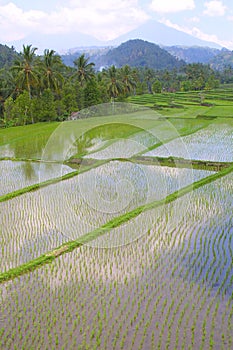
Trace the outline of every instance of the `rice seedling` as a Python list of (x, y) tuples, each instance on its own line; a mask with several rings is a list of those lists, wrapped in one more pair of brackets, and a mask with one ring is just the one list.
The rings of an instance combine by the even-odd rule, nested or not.
[(179, 140), (176, 139), (161, 146), (155, 149), (145, 153), (145, 156), (170, 157), (170, 156), (177, 157), (186, 158), (191, 159), (205, 161), (213, 161), (232, 162), (233, 158), (233, 124), (216, 122), (208, 126), (208, 127), (188, 136), (184, 136)]
[[(211, 274), (207, 272), (208, 268), (201, 269), (202, 265), (208, 265), (215, 258), (212, 252), (206, 260), (209, 251), (219, 254), (223, 251), (221, 247), (213, 250), (212, 245), (223, 245), (227, 256), (230, 249), (229, 240), (216, 238), (214, 232), (220, 232), (219, 219), (224, 211), (226, 216), (231, 212), (231, 199), (228, 193), (228, 185), (232, 180), (232, 174), (195, 191), (188, 212), (188, 216), (184, 217), (176, 231), (171, 222), (165, 234), (163, 225), (155, 222), (150, 228), (154, 234), (145, 235), (139, 240), (128, 246), (109, 250), (93, 248), (86, 246), (58, 258), (51, 264), (20, 277), (15, 284), (10, 282), (4, 283), (1, 298), (4, 309), (4, 320), (7, 320), (1, 341), (4, 346), (14, 347), (13, 345), (29, 347), (36, 341), (35, 328), (27, 328), (33, 318), (36, 323), (36, 328), (42, 348), (59, 346), (95, 348), (134, 348), (137, 343), (143, 350), (152, 344), (152, 348), (171, 348), (174, 343), (177, 349), (188, 348), (190, 338), (193, 349), (207, 346), (215, 348), (223, 346), (227, 347), (231, 344), (232, 300), (227, 295), (219, 294), (213, 288), (209, 296), (206, 283), (211, 287)], [(22, 309), (22, 318), (18, 318), (20, 330), (10, 341), (7, 335), (17, 325), (15, 315), (20, 313)], [(147, 223), (144, 213), (134, 224), (135, 228), (139, 228), (142, 222)], [(193, 254), (191, 267), (186, 265), (188, 254)], [(215, 197), (221, 199), (213, 204), (211, 191), (215, 190)], [(215, 276), (221, 274), (222, 265), (214, 271)], [(26, 339), (20, 338), (26, 331), (31, 336)], [(164, 235), (170, 235), (169, 243), (165, 244)], [(48, 326), (52, 335), (50, 340), (46, 335)], [(154, 216), (157, 209), (153, 209), (146, 214)], [(199, 228), (195, 230), (197, 211), (197, 207)], [(207, 211), (212, 220), (207, 221), (206, 215)], [(230, 225), (225, 219), (225, 231)], [(177, 241), (177, 231), (183, 238)], [(211, 240), (204, 245), (199, 242), (206, 240)], [(199, 265), (194, 276), (191, 272)], [(53, 319), (48, 314), (48, 304)], [(177, 266), (173, 274), (171, 266)], [(73, 328), (68, 321), (73, 319)], [(226, 204), (222, 208), (223, 197)], [(201, 226), (205, 225), (205, 230), (201, 230)], [(76, 314), (81, 318), (78, 322)], [(157, 252), (155, 259), (154, 248)], [(22, 290), (27, 290), (26, 295)]]
[[(124, 151), (125, 143), (130, 145), (127, 156), (142, 152), (142, 148), (155, 149), (158, 145), (157, 140), (147, 138), (147, 133), (156, 123), (147, 117), (138, 122), (147, 125), (146, 132), (122, 128), (122, 142), (113, 137), (108, 143), (106, 136), (89, 147), (85, 140), (83, 150), (92, 152), (91, 158), (104, 158), (103, 162), (93, 169), (93, 162), (86, 172), (77, 171), (73, 177), (58, 180), (32, 192), (23, 187), (33, 184), (34, 178), (25, 178), (22, 168), (24, 164), (6, 160), (0, 162), (7, 172), (12, 168), (12, 174), (4, 183), (6, 195), (20, 187), (12, 182), (15, 172), (20, 173), (21, 188), (26, 192), (0, 203), (1, 229), (0, 229), (2, 265), (0, 302), (3, 310), (0, 321), (5, 325), (0, 328), (0, 349), (32, 349), (36, 346), (42, 349), (157, 349), (227, 349), (232, 347), (232, 325), (233, 321), (232, 288), (233, 275), (232, 264), (233, 251), (232, 208), (232, 167), (228, 165), (217, 172), (184, 168), (174, 168), (157, 164), (141, 164), (113, 158), (117, 150)], [(174, 122), (181, 131), (185, 138), (196, 138), (196, 147), (203, 147), (203, 137), (208, 137), (208, 149), (203, 149), (204, 158), (211, 161), (210, 152), (217, 159), (230, 162), (232, 138), (223, 120), (212, 123), (208, 120), (193, 120), (188, 131), (189, 120), (178, 119)], [(166, 126), (163, 120), (156, 119), (159, 139), (166, 142), (175, 137)], [(85, 130), (88, 126), (98, 126), (98, 121), (90, 118), (79, 125)], [(51, 168), (45, 175), (49, 181), (57, 172)], [(193, 93), (191, 104), (198, 104), (197, 95)], [(5, 138), (2, 142), (0, 132), (0, 150), (7, 143)], [(220, 148), (210, 148), (215, 141), (219, 141)], [(219, 158), (223, 145), (227, 145), (226, 152)], [(109, 125), (109, 117), (99, 117)], [(117, 116), (116, 121), (123, 123), (123, 116)], [(31, 162), (36, 173), (38, 163)], [(72, 123), (65, 125), (67, 131), (72, 127)], [(36, 155), (35, 149), (25, 155)], [(176, 100), (186, 99), (181, 93)], [(59, 169), (59, 164), (55, 164), (53, 169)], [(62, 156), (59, 149), (56, 158)]]

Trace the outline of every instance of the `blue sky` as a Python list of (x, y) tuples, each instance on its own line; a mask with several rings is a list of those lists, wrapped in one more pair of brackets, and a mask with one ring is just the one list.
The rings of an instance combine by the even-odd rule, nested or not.
[(59, 0), (0, 0), (0, 43), (10, 45), (17, 40), (22, 40), (28, 37), (33, 38), (33, 36), (52, 34), (58, 35), (79, 32), (93, 36), (98, 39), (104, 41), (113, 39), (134, 29), (152, 18), (169, 26), (185, 32), (201, 39), (214, 42), (233, 51), (233, 0), (121, 0), (117, 1), (113, 0), (69, 0), (65, 1)]

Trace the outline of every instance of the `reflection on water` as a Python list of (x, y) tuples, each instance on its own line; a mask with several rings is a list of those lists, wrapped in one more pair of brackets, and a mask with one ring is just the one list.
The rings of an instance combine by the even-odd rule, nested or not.
[(103, 149), (120, 139), (128, 140), (131, 139), (140, 144), (147, 146), (157, 142), (157, 138), (148, 131), (141, 127), (130, 124), (126, 121), (120, 122), (104, 121), (106, 122), (98, 125), (98, 121), (97, 119), (89, 126), (80, 124), (78, 121), (74, 122), (67, 122), (62, 124), (56, 131), (47, 143), (42, 159), (50, 161), (62, 161), (67, 160), (71, 157), (80, 157)]
[(44, 146), (46, 145), (47, 140), (44, 136), (39, 139), (34, 135), (30, 138), (17, 138), (14, 140), (6, 144), (2, 145), (0, 145), (0, 158), (7, 157), (15, 158), (34, 159), (41, 159), (42, 154)]
[(32, 166), (34, 165), (30, 162), (22, 162), (22, 165), (21, 165), (24, 176), (26, 180), (31, 180), (35, 179), (36, 175), (35, 171), (35, 167)]
[(145, 130), (143, 130), (137, 127), (131, 125), (120, 123), (110, 123), (108, 124), (100, 125), (93, 128), (89, 130), (85, 133), (79, 136), (75, 142), (76, 150), (77, 155), (82, 155), (86, 154), (90, 152), (94, 152), (107, 146), (107, 144), (110, 144), (122, 138), (123, 139), (131, 137), (136, 134), (136, 135)]
[(0, 146), (0, 157), (9, 157), (14, 158), (15, 156), (15, 152), (14, 147), (11, 146), (13, 145), (7, 144), (6, 145)]
[(41, 180), (44, 181), (64, 175), (73, 171), (73, 169), (67, 166), (59, 164), (47, 163), (32, 162), (26, 161), (12, 161), (9, 160), (5, 161), (0, 161), (0, 196), (5, 194), (16, 190), (22, 188), (41, 182)]

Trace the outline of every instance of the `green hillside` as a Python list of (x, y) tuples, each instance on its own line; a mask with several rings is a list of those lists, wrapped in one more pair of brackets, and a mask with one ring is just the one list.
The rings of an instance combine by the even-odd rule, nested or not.
[(135, 40), (130, 40), (122, 44), (118, 47), (108, 51), (107, 54), (100, 57), (99, 61), (95, 62), (97, 66), (109, 66), (114, 65), (118, 67), (121, 67), (125, 65), (128, 65), (132, 67), (149, 67), (157, 70), (179, 68), (185, 64), (185, 62), (176, 58), (170, 54), (165, 50), (160, 48), (158, 45), (141, 40), (137, 39)]

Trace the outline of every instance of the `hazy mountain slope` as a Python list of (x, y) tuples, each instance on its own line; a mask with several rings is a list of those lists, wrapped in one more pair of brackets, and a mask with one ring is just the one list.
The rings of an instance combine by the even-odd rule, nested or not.
[(36, 34), (30, 35), (26, 38), (22, 39), (23, 40), (14, 41), (12, 45), (18, 50), (16, 51), (21, 51), (23, 44), (28, 45), (32, 44), (33, 47), (37, 47), (38, 49), (37, 53), (42, 54), (45, 49), (53, 49), (59, 53), (64, 53), (71, 48), (75, 47), (88, 46), (95, 46), (95, 45), (99, 46), (103, 45), (102, 42), (91, 36), (81, 33), (76, 32), (71, 35), (66, 33), (62, 33), (58, 35), (56, 34), (47, 34), (34, 36)]
[(18, 54), (17, 53), (14, 48), (11, 48), (6, 45), (4, 45), (0, 44), (0, 68), (3, 68), (4, 66), (8, 66), (12, 65), (13, 62), (16, 58)]
[(166, 50), (171, 54), (179, 59), (183, 60), (187, 63), (200, 63), (207, 64), (217, 56), (221, 52), (219, 49), (207, 47), (194, 46), (190, 47), (176, 46), (169, 46), (171, 47), (165, 46), (167, 47), (162, 47)]
[(218, 70), (224, 70), (224, 68), (229, 67), (229, 66), (233, 68), (233, 51), (228, 50), (224, 49), (225, 50), (221, 50), (221, 52), (210, 61), (210, 65), (213, 69)]
[(102, 60), (101, 59), (102, 55), (106, 54), (112, 47), (94, 47), (90, 46), (92, 47), (79, 47), (68, 50), (69, 51), (65, 54), (62, 54), (61, 56), (63, 63), (67, 65), (68, 66), (74, 66), (74, 63), (73, 63), (75, 59), (84, 53), (86, 57), (89, 57), (91, 61), (95, 63)]

